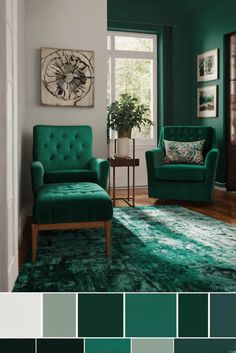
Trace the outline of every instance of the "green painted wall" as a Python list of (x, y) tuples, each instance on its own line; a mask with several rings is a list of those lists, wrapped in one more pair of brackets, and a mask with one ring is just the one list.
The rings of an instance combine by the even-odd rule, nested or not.
[[(148, 0), (144, 1), (128, 0), (108, 0), (108, 28), (123, 30), (147, 31), (157, 33), (159, 40), (158, 78), (159, 90), (157, 99), (158, 103), (158, 114), (159, 126), (161, 126), (164, 119), (163, 112), (163, 93), (162, 89), (163, 81), (163, 60), (162, 51), (163, 47), (162, 32), (162, 24), (169, 24), (174, 25), (173, 30), (173, 55), (172, 60), (173, 74), (172, 97), (172, 125), (180, 124), (199, 125), (207, 125), (212, 126), (216, 129), (217, 137), (220, 148), (220, 161), (217, 173), (217, 181), (223, 183), (226, 179), (225, 144), (226, 140), (225, 131), (224, 92), (224, 35), (232, 31), (236, 30), (236, 0), (216, 0), (210, 5), (206, 5), (199, 10), (190, 14), (176, 7), (176, 1), (172, 1), (172, 6), (163, 4), (163, 2)], [(219, 80), (205, 83), (197, 83), (196, 60), (198, 54), (214, 48), (219, 48), (220, 55)], [(217, 84), (219, 95), (218, 118), (197, 119), (197, 87), (213, 84)], [(188, 2), (188, 11), (191, 4), (192, 3)]]
[[(209, 6), (203, 10), (193, 14), (191, 22), (192, 54), (192, 65), (190, 73), (192, 79), (190, 89), (192, 98), (194, 96), (194, 103), (192, 107), (191, 119), (191, 123), (197, 125), (208, 125), (216, 128), (217, 138), (220, 148), (220, 160), (216, 178), (218, 182), (225, 183), (226, 179), (226, 121), (225, 108), (224, 93), (225, 77), (224, 68), (225, 64), (224, 39), (225, 34), (236, 30), (236, 0), (228, 0), (224, 1), (220, 0), (215, 2), (213, 6)], [(196, 76), (197, 78), (196, 61), (197, 55), (203, 52), (215, 48), (219, 48), (219, 79), (215, 81), (210, 81), (203, 83), (197, 83)], [(197, 101), (196, 97), (197, 87), (213, 85), (218, 85), (218, 118), (197, 118)]]

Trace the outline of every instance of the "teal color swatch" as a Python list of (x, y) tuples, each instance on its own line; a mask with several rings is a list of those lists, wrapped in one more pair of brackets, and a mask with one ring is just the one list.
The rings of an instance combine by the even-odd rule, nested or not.
[(123, 294), (98, 294), (78, 294), (78, 337), (123, 337)]
[(76, 337), (76, 294), (43, 294), (43, 337)]
[(176, 337), (176, 294), (126, 294), (126, 337)]
[(208, 294), (179, 294), (179, 337), (208, 337)]
[(85, 344), (85, 352), (88, 353), (131, 353), (130, 348), (130, 340), (128, 339), (86, 339)]
[(132, 353), (173, 353), (174, 345), (174, 340), (170, 339), (133, 339), (132, 342)]
[(0, 339), (0, 352), (3, 353), (35, 353), (35, 340), (33, 339)]
[(210, 309), (211, 316), (210, 335), (213, 337), (236, 337), (236, 294), (211, 294), (210, 299), (210, 303), (211, 311)]
[[(37, 353), (84, 353), (83, 349), (84, 343), (84, 341), (80, 339), (38, 339), (37, 342)], [(23, 353), (28, 353), (26, 352), (20, 352)]]
[(224, 339), (177, 339), (176, 341), (175, 339), (174, 349), (174, 353), (234, 353), (236, 350), (236, 340)]

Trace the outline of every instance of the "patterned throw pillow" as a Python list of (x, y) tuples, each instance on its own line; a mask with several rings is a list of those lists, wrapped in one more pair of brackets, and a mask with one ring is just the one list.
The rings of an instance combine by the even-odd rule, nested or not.
[(195, 164), (203, 164), (204, 160), (203, 159), (203, 155), (202, 153), (205, 141), (206, 140), (202, 140), (190, 142), (181, 142), (164, 140), (165, 150), (165, 154), (164, 163)]

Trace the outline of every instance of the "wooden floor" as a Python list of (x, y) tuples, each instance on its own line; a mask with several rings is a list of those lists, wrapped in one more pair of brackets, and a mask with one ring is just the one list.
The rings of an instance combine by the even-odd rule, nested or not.
[[(155, 206), (172, 204), (179, 205), (212, 217), (227, 223), (231, 224), (236, 225), (236, 192), (229, 192), (221, 190), (215, 190), (214, 195), (214, 201), (210, 203), (187, 202), (181, 201), (162, 201), (154, 199), (148, 197), (147, 190), (146, 188), (136, 188), (136, 206), (153, 205)], [(126, 194), (124, 190), (116, 190), (116, 197), (126, 197)], [(126, 207), (127, 205), (124, 201), (116, 200), (116, 206), (121, 207)]]

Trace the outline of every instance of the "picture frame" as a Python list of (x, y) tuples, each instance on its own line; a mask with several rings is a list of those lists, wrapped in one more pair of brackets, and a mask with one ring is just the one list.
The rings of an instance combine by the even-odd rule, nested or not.
[(219, 50), (216, 48), (217, 49), (210, 50), (198, 55), (197, 58), (197, 81), (200, 82), (208, 81), (213, 80), (217, 80), (218, 78), (218, 54)]
[(217, 98), (217, 93), (218, 89), (216, 84), (211, 86), (197, 88), (197, 117), (201, 118), (216, 117), (217, 117), (217, 107), (218, 103)]
[(94, 69), (94, 51), (88, 50), (65, 49), (49, 48), (41, 48), (41, 103), (45, 105), (60, 106), (89, 107), (94, 107), (94, 82), (95, 78)]

